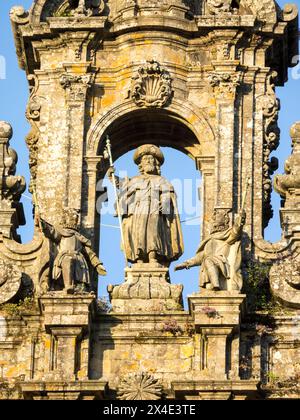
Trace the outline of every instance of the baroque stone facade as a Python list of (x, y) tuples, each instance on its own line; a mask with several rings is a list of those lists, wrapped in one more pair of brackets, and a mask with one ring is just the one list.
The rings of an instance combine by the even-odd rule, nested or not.
[[(274, 186), (284, 200), (281, 214), (283, 237), (279, 243), (271, 244), (264, 240), (264, 231), (272, 214), (270, 200), (272, 188), (271, 178), (277, 163), (270, 155), (278, 147), (280, 132), (277, 124), (280, 105), (276, 95), (276, 86), (284, 86), (294, 56), (298, 54), (298, 15), (296, 7), (289, 4), (282, 11), (273, 0), (248, 1), (118, 0), (35, 0), (28, 12), (21, 7), (14, 7), (10, 15), (19, 64), (27, 74), (30, 91), (26, 117), (32, 126), (26, 140), (30, 154), (31, 185), (35, 217), (35, 234), (31, 243), (22, 245), (16, 229), (25, 222), (20, 198), (25, 188), (24, 178), (15, 175), (17, 155), (8, 145), (13, 132), (9, 124), (0, 122), (0, 167), (2, 174), (0, 205), (0, 398), (49, 399), (263, 399), (299, 397), (300, 359), (300, 281), (299, 132), (299, 123), (292, 127), (293, 153), (286, 163), (286, 174), (275, 177)], [(126, 260), (130, 263), (119, 286), (109, 288), (113, 311), (109, 312), (96, 299), (98, 275), (106, 275), (99, 258), (100, 215), (96, 211), (97, 195), (96, 184), (109, 172), (116, 187), (121, 185), (112, 167), (112, 161), (140, 146), (136, 161), (141, 172), (137, 179), (146, 183), (150, 192), (167, 184), (159, 171), (163, 161), (159, 146), (173, 147), (193, 159), (202, 175), (203, 218), (197, 255), (177, 269), (201, 265), (200, 289), (188, 297), (188, 311), (182, 308), (182, 285), (172, 285), (168, 265), (182, 254), (183, 246), (175, 211), (169, 224), (160, 222), (164, 201), (158, 201), (157, 211), (147, 210), (153, 241), (169, 233), (171, 240), (150, 250), (139, 245), (134, 255), (134, 247), (142, 235), (135, 234), (131, 249), (128, 238), (146, 220), (134, 219), (136, 207), (129, 217), (120, 213)], [(126, 181), (135, 193), (140, 191), (134, 178)], [(175, 210), (176, 200), (171, 187), (170, 195)], [(73, 222), (67, 221), (66, 213), (73, 215)], [(171, 233), (173, 223), (177, 233)]]

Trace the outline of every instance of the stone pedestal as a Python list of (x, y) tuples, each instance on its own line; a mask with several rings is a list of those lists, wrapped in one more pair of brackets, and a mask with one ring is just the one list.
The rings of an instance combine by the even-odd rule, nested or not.
[(208, 377), (213, 377), (220, 380), (229, 379), (239, 379), (239, 330), (242, 306), (245, 300), (246, 296), (235, 292), (223, 291), (217, 292), (202, 290), (201, 293), (194, 294), (188, 297), (190, 311), (192, 315), (196, 330), (201, 333), (205, 344), (204, 365), (204, 369), (206, 369)]
[(49, 364), (49, 371), (46, 378), (52, 381), (63, 378), (73, 382), (78, 379), (85, 380), (88, 378), (88, 355), (84, 345), (88, 338), (89, 320), (90, 306), (94, 300), (94, 296), (84, 295), (72, 296), (68, 296), (63, 293), (55, 292), (56, 293), (46, 295), (40, 298), (41, 309), (44, 316), (44, 325), (46, 333), (50, 335), (49, 340), (49, 345), (50, 351), (45, 356)]
[(151, 313), (179, 310), (183, 310), (182, 297), (183, 285), (171, 285), (169, 278), (169, 270), (154, 264), (137, 264), (130, 268), (125, 268), (125, 282), (117, 286), (109, 286), (108, 290), (114, 312), (125, 313), (134, 313), (138, 312)]

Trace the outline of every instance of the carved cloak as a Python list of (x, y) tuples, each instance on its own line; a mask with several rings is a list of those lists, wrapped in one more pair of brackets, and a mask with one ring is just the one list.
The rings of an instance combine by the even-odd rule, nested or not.
[(158, 256), (163, 260), (170, 262), (178, 259), (183, 253), (183, 243), (182, 232), (177, 207), (176, 195), (173, 187), (164, 177), (156, 175), (140, 175), (130, 179), (125, 179), (122, 183), (119, 197), (123, 223), (123, 230), (126, 254), (128, 261), (133, 262), (148, 255), (150, 251), (155, 251)]

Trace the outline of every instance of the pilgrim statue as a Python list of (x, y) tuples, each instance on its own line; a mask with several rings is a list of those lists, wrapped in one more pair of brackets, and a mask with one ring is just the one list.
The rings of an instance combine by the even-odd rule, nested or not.
[[(132, 178), (122, 179), (115, 177), (119, 193), (119, 206), (122, 223), (123, 245), (128, 263), (153, 263), (165, 267), (169, 267), (170, 263), (180, 258), (183, 253), (183, 241), (180, 220), (177, 208), (177, 200), (174, 188), (170, 182), (161, 175), (161, 167), (164, 163), (164, 155), (158, 146), (147, 144), (138, 148), (134, 155), (134, 161), (139, 167), (140, 174)], [(113, 169), (111, 166), (108, 176), (112, 178)]]

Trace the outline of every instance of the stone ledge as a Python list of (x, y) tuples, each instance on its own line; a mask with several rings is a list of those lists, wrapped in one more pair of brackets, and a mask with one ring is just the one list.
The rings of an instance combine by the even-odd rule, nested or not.
[(260, 390), (264, 398), (271, 400), (280, 399), (278, 400), (285, 399), (300, 399), (300, 389), (294, 388), (292, 387), (288, 388), (282, 387), (282, 388), (263, 385), (265, 386), (261, 386)]
[(47, 19), (51, 30), (82, 30), (86, 29), (88, 30), (92, 29), (95, 30), (104, 29), (105, 24), (107, 20), (106, 16), (100, 16), (92, 18), (90, 17), (52, 17)]
[(189, 308), (194, 320), (194, 324), (202, 327), (207, 326), (211, 327), (216, 326), (225, 326), (232, 327), (239, 324), (246, 296), (247, 295), (238, 294), (237, 292), (223, 291), (216, 292), (203, 290), (201, 293), (195, 293), (189, 296), (188, 295)]
[(197, 18), (197, 24), (199, 28), (206, 27), (212, 28), (215, 27), (223, 27), (227, 28), (244, 26), (242, 27), (254, 27), (256, 19), (253, 15), (244, 15), (246, 16), (228, 14), (230, 15), (224, 16), (201, 16)]
[[(67, 382), (60, 381), (54, 382), (49, 381), (45, 382), (39, 381), (20, 382), (21, 388), (25, 399), (55, 399), (56, 394), (59, 399), (86, 399), (85, 396), (89, 399), (103, 399), (105, 392), (106, 394), (108, 383), (105, 381), (89, 381)], [(62, 394), (66, 398), (61, 398)]]
[(239, 396), (244, 397), (241, 399), (246, 399), (247, 395), (251, 394), (252, 397), (255, 394), (259, 395), (258, 390), (259, 383), (253, 380), (245, 381), (240, 380), (236, 381), (213, 381), (210, 380), (206, 381), (181, 381), (171, 383), (171, 387), (175, 397), (185, 395), (187, 400), (191, 396), (198, 396), (198, 399), (223, 399), (227, 400), (232, 398), (234, 396)]
[(90, 310), (91, 306), (95, 300), (95, 296), (81, 295), (75, 295), (67, 296), (62, 292), (59, 292), (51, 294), (45, 295), (39, 299), (42, 312), (44, 316), (44, 322), (45, 326), (50, 325), (73, 325), (88, 325)]

